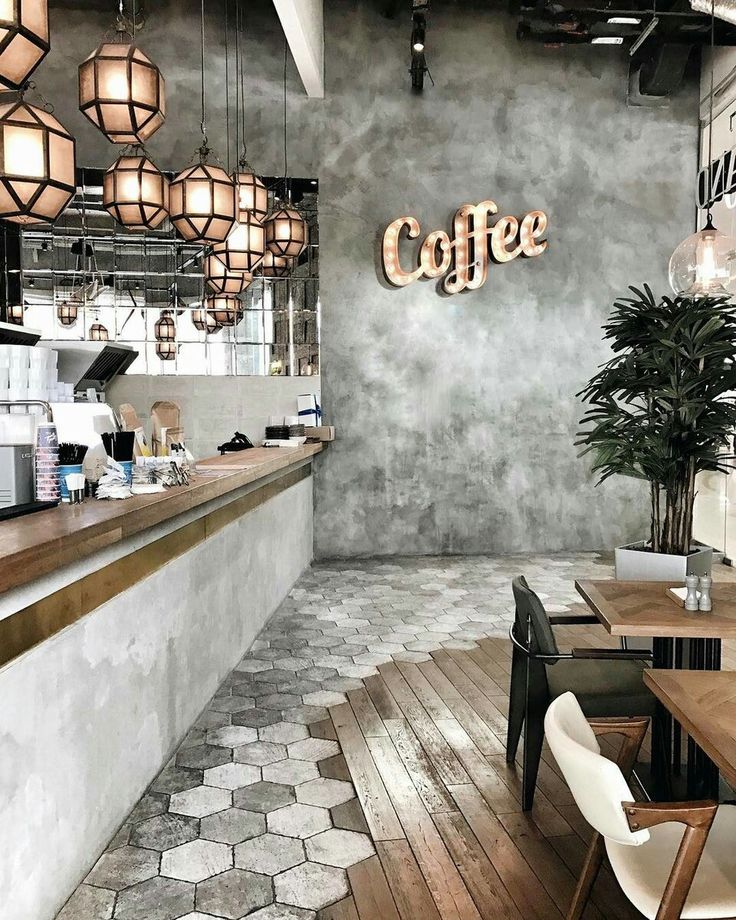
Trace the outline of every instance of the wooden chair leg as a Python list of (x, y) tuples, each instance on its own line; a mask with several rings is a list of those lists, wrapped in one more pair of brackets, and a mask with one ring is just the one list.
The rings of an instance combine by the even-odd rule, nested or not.
[(526, 688), (527, 678), (526, 674), (527, 664), (525, 657), (517, 648), (513, 646), (511, 680), (510, 678), (509, 711), (506, 750), (506, 762), (510, 764), (515, 761), (524, 722), (524, 714), (526, 706)]
[(544, 708), (534, 705), (530, 702), (527, 706), (524, 733), (522, 795), (522, 810), (527, 811), (532, 809), (544, 737)]
[(570, 907), (567, 914), (566, 920), (580, 920), (583, 914), (602, 863), (605, 850), (604, 838), (596, 831), (592, 837), (576, 887)]

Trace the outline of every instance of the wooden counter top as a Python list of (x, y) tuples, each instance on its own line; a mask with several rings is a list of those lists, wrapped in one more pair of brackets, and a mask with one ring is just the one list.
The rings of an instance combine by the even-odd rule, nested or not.
[(190, 486), (172, 488), (162, 493), (138, 496), (125, 500), (103, 500), (89, 499), (80, 505), (61, 504), (56, 508), (3, 522), (0, 526), (0, 594), (85, 557), (105, 547), (117, 544), (129, 537), (213, 500), (280, 471), (285, 471), (321, 452), (324, 446), (320, 443), (291, 448), (257, 448), (242, 452), (243, 469), (237, 471), (193, 473)]

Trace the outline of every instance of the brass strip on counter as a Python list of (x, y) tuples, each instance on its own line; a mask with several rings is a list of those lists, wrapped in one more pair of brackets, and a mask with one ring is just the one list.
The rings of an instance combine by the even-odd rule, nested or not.
[(238, 498), (233, 501), (41, 599), (0, 621), (0, 668), (56, 634), (119, 594), (151, 575), (169, 562), (187, 552), (238, 519), (311, 475), (311, 466), (307, 464)]

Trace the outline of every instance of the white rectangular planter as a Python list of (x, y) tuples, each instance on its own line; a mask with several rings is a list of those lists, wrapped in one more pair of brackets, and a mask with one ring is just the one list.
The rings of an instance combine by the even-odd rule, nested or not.
[(667, 581), (684, 583), (686, 576), (690, 574), (707, 575), (711, 573), (713, 558), (713, 548), (693, 541), (690, 555), (678, 555), (655, 553), (643, 549), (645, 540), (615, 548), (615, 576), (617, 580), (632, 581)]

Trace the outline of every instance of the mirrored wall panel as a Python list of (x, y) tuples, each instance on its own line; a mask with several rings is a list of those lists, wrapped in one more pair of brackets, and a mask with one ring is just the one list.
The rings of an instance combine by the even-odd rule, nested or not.
[[(180, 375), (318, 375), (320, 329), (318, 191), (316, 180), (292, 180), (293, 198), (309, 224), (309, 244), (284, 277), (268, 278), (257, 276), (241, 296), (233, 325), (216, 326), (202, 311), (205, 282), (202, 268), (203, 246), (179, 240), (167, 220), (159, 230), (141, 232), (125, 229), (102, 206), (101, 170), (82, 170), (75, 199), (54, 225), (37, 224), (20, 229), (17, 241), (6, 239), (8, 319), (41, 331), (43, 340), (113, 340), (133, 346), (140, 354), (127, 374)], [(278, 183), (265, 178), (270, 189)]]

